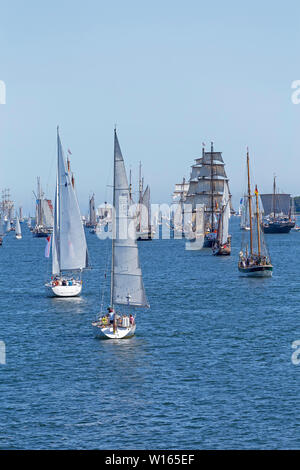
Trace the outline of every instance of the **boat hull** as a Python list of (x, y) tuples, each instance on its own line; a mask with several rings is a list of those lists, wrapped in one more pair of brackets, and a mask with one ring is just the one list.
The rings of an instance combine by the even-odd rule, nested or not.
[(82, 288), (82, 284), (77, 284), (70, 286), (71, 285), (63, 286), (53, 286), (50, 284), (46, 284), (46, 287), (50, 293), (55, 296), (60, 297), (71, 297), (78, 296), (81, 292)]
[(94, 330), (95, 336), (99, 338), (118, 339), (123, 339), (132, 337), (135, 333), (136, 328), (136, 324), (132, 325), (128, 327), (119, 327), (119, 325), (114, 333), (113, 329), (113, 325), (106, 326), (102, 326), (101, 323), (96, 321), (92, 323), (93, 328)]
[(291, 229), (295, 226), (295, 223), (293, 222), (289, 222), (285, 223), (278, 223), (262, 224), (262, 226), (264, 233), (268, 234), (281, 233), (289, 233)]
[(241, 275), (249, 277), (270, 277), (272, 276), (273, 266), (256, 266), (246, 267), (244, 268), (239, 266), (238, 268)]
[(20, 235), (16, 235), (16, 239), (22, 239), (22, 236)]

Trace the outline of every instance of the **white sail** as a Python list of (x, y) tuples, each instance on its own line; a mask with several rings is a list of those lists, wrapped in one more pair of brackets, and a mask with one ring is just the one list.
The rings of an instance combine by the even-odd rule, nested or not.
[(16, 222), (15, 231), (16, 235), (21, 235), (21, 229), (18, 215), (16, 218)]
[(88, 266), (87, 246), (78, 203), (74, 188), (73, 187), (70, 174), (68, 170), (61, 143), (59, 133), (57, 135), (58, 154), (57, 183), (55, 200), (54, 221), (54, 226), (52, 246), (52, 270), (53, 274), (57, 274), (63, 271), (71, 271), (82, 270)]
[(114, 235), (112, 246), (112, 268), (111, 291), (111, 303), (143, 307), (149, 307), (144, 288), (139, 260), (138, 249), (136, 239), (134, 217), (129, 215), (129, 209), (130, 199), (128, 182), (123, 158), (115, 130), (114, 141), (114, 202), (115, 212)]
[(6, 225), (6, 232), (9, 232), (11, 229), (11, 222), (9, 218), (8, 219)]
[(52, 211), (50, 207), (49, 202), (47, 199), (42, 199), (41, 203), (42, 211), (42, 221), (44, 226), (47, 227), (53, 227), (54, 221)]
[(228, 240), (229, 228), (230, 209), (229, 196), (228, 186), (227, 181), (224, 186), (224, 190), (222, 203), (223, 207), (222, 212), (222, 234), (221, 243), (222, 245), (226, 244)]

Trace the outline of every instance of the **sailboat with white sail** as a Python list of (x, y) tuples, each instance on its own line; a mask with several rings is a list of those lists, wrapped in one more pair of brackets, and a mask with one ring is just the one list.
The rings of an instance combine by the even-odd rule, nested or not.
[(231, 254), (231, 237), (229, 234), (229, 220), (231, 215), (230, 206), (230, 201), (228, 185), (226, 180), (224, 186), (224, 191), (222, 199), (221, 208), (218, 220), (217, 235), (216, 239), (213, 246), (213, 255), (222, 256), (226, 256)]
[(144, 192), (144, 179), (142, 176), (142, 169), (141, 171), (142, 166), (140, 161), (139, 170), (139, 200), (137, 210), (137, 240), (139, 241), (152, 240), (154, 234), (151, 225), (151, 211), (150, 192), (150, 188), (148, 184)]
[(62, 147), (58, 127), (57, 129), (57, 174), (54, 215), (54, 227), (52, 239), (52, 273), (51, 282), (47, 283), (46, 287), (51, 290), (54, 295), (61, 297), (70, 297), (79, 295), (82, 289), (81, 272), (88, 267), (88, 254), (86, 240), (79, 207), (74, 186), (74, 180), (66, 161)]
[(16, 215), (16, 219), (15, 232), (16, 239), (22, 239), (22, 236), (20, 222), (19, 217), (20, 216)]
[[(131, 313), (134, 307), (149, 308), (142, 278), (142, 272), (140, 267), (138, 249), (136, 238), (136, 234), (135, 215), (130, 213), (130, 191), (127, 178), (124, 161), (119, 144), (117, 134), (115, 129), (114, 134), (114, 171), (113, 194), (113, 205), (115, 209), (113, 217), (112, 255), (111, 268), (110, 299), (109, 316), (101, 311), (96, 320), (92, 324), (94, 328), (96, 336), (112, 339), (128, 338), (134, 335), (136, 328), (135, 316)], [(114, 310), (116, 306), (125, 310), (123, 314)]]

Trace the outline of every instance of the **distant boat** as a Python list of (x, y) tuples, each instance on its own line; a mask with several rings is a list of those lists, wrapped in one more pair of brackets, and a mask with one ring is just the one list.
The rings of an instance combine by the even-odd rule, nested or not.
[(54, 227), (52, 239), (52, 277), (50, 282), (46, 284), (46, 287), (51, 290), (53, 294), (59, 297), (70, 297), (79, 295), (82, 289), (81, 272), (88, 267), (88, 255), (85, 235), (78, 203), (74, 186), (74, 181), (71, 175), (69, 166), (67, 166), (62, 147), (58, 127), (57, 130), (57, 175), (55, 200), (54, 217)]
[(17, 214), (16, 219), (16, 225), (15, 227), (16, 239), (22, 239), (21, 229), (19, 217)]
[(42, 190), (40, 182), (40, 178), (38, 176), (37, 181), (37, 186), (36, 205), (36, 224), (32, 232), (34, 237), (47, 237), (53, 230), (53, 210), (51, 201), (45, 198), (44, 199), (44, 194)]
[[(96, 229), (97, 223), (97, 219), (95, 207), (95, 202), (94, 193), (91, 198), (89, 200), (89, 220), (85, 223), (86, 227), (94, 229)], [(90, 233), (97, 233), (94, 231), (90, 231)]]
[[(130, 204), (130, 192), (123, 158), (115, 129), (114, 138), (114, 171), (113, 194), (113, 206), (115, 209), (114, 232), (116, 235), (112, 239), (111, 285), (110, 288), (110, 311), (111, 323), (105, 312), (101, 311), (97, 320), (92, 323), (96, 336), (112, 339), (128, 338), (134, 335), (136, 328), (135, 320), (133, 315), (127, 316), (133, 307), (149, 308), (142, 279), (142, 274), (139, 262), (138, 248), (134, 223), (135, 216), (130, 214), (129, 208)], [(127, 313), (121, 314), (114, 312), (115, 305), (123, 306)]]
[(230, 210), (230, 203), (229, 194), (227, 180), (224, 185), (224, 191), (221, 206), (218, 223), (217, 234), (216, 240), (213, 246), (213, 255), (220, 256), (227, 256), (231, 254), (231, 237), (229, 234), (229, 220), (231, 215)]
[[(242, 247), (239, 256), (238, 269), (241, 274), (250, 277), (271, 277), (272, 275), (273, 268), (264, 239), (261, 227), (261, 212), (259, 206), (259, 199), (257, 185), (255, 189), (255, 207), (253, 208), (253, 196), (251, 193), (250, 177), (249, 158), (249, 153), (247, 149), (247, 165), (248, 187), (248, 201), (249, 219), (250, 227), (249, 236), (250, 248), (246, 239), (246, 233), (242, 239)], [(253, 209), (255, 212), (253, 218)]]
[(152, 240), (154, 234), (151, 225), (151, 211), (150, 192), (150, 188), (148, 184), (144, 192), (143, 188), (144, 178), (142, 178), (141, 167), (141, 163), (140, 161), (139, 170), (139, 200), (137, 210), (137, 240), (140, 241)]
[(13, 230), (12, 229), (11, 221), (8, 217), (6, 224), (6, 231), (7, 233)]
[(283, 194), (277, 193), (276, 186), (276, 178), (274, 175), (273, 186), (273, 194), (262, 194), (261, 198), (264, 209), (264, 218), (262, 222), (262, 226), (264, 233), (274, 234), (275, 233), (289, 233), (291, 229), (295, 226), (296, 221), (294, 216), (291, 212), (291, 201), (290, 194)]

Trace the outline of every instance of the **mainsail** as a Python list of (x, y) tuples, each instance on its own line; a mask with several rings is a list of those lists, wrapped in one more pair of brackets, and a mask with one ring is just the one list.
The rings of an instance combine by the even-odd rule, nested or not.
[(96, 225), (96, 216), (95, 205), (95, 201), (94, 194), (93, 194), (89, 201), (89, 209), (90, 221), (89, 221), (91, 225)]
[(115, 210), (112, 249), (111, 288), (111, 305), (120, 304), (141, 307), (149, 307), (146, 296), (142, 278), (142, 274), (139, 261), (138, 249), (136, 239), (134, 215), (131, 216), (129, 212), (130, 196), (129, 187), (123, 158), (115, 129), (114, 140), (114, 186), (113, 203)]
[(220, 240), (222, 245), (226, 244), (228, 240), (229, 230), (230, 207), (230, 199), (227, 180), (225, 183), (223, 196), (222, 203), (222, 233), (221, 240)]
[(73, 188), (71, 175), (68, 170), (58, 130), (57, 131), (58, 161), (57, 166), (57, 177), (55, 201), (54, 216), (54, 228), (52, 242), (52, 270), (53, 274), (58, 274), (63, 271), (73, 271), (82, 270), (88, 267), (88, 255), (86, 241), (78, 203), (74, 188)]
[(16, 217), (16, 222), (15, 231), (16, 235), (21, 235), (21, 230), (20, 223), (18, 215)]

